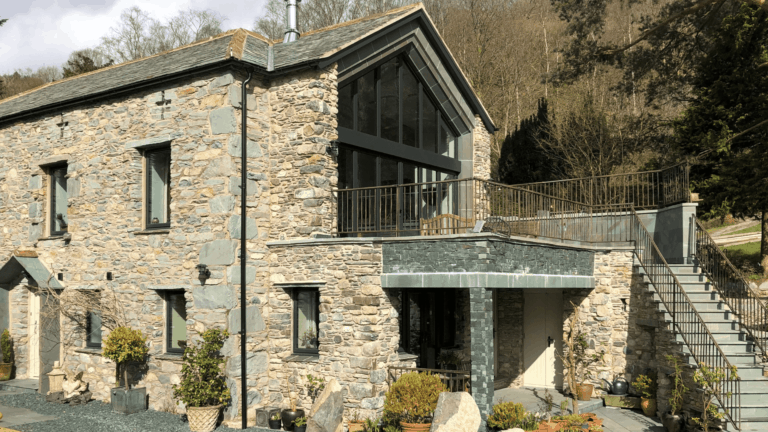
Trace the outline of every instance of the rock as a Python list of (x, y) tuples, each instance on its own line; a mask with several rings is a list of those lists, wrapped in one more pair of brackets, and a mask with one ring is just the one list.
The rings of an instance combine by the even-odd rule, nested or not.
[(768, 280), (764, 282), (759, 286), (759, 289), (763, 291), (768, 291)]
[(336, 379), (332, 378), (326, 384), (324, 389), (315, 401), (310, 412), (306, 432), (343, 432), (343, 414), (344, 408), (341, 387)]
[(87, 391), (79, 395), (74, 396), (69, 400), (69, 404), (72, 405), (84, 405), (88, 403), (92, 398), (92, 395), (90, 391)]
[(65, 398), (63, 390), (59, 392), (57, 392), (51, 393), (45, 396), (45, 398), (47, 402), (58, 403), (62, 404), (66, 402), (67, 399)]
[(482, 420), (479, 409), (472, 396), (465, 392), (444, 392), (439, 396), (430, 432), (456, 432), (475, 431), (479, 429)]

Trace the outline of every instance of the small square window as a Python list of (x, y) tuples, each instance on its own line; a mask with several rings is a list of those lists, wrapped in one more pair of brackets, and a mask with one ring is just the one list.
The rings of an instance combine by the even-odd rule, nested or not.
[(171, 151), (169, 147), (150, 150), (145, 151), (146, 167), (146, 228), (164, 228), (170, 226), (170, 181)]
[(319, 345), (318, 340), (319, 297), (319, 291), (316, 289), (294, 289), (293, 324), (293, 347), (295, 353), (317, 354)]
[(49, 217), (50, 221), (50, 235), (60, 235), (66, 233), (68, 225), (67, 208), (68, 204), (67, 185), (67, 165), (52, 167), (49, 174), (50, 184), (50, 201), (49, 205), (50, 213)]
[[(183, 344), (187, 339), (186, 316), (186, 300), (183, 290), (176, 292), (170, 292), (167, 294), (166, 301), (167, 308), (166, 313), (166, 351), (169, 353), (184, 353), (184, 348)], [(181, 340), (182, 344), (179, 343)]]
[(102, 320), (100, 311), (89, 311), (87, 317), (87, 330), (86, 347), (102, 348)]

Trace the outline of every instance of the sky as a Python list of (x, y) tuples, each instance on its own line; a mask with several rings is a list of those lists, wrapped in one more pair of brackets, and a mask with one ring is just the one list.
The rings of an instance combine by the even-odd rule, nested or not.
[(17, 69), (31, 68), (36, 69), (45, 65), (62, 66), (72, 51), (94, 47), (99, 44), (101, 37), (108, 34), (110, 28), (118, 24), (121, 12), (133, 6), (138, 6), (160, 21), (165, 21), (184, 9), (213, 10), (227, 18), (222, 25), (223, 30), (238, 28), (251, 29), (256, 18), (262, 14), (266, 0), (153, 0), (0, 0), (0, 18), (9, 20), (0, 29), (0, 74), (10, 73)]

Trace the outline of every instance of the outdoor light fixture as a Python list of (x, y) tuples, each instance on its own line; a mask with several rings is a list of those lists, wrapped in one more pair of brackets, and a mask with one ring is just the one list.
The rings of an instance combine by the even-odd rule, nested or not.
[(203, 264), (198, 264), (196, 267), (199, 273), (198, 278), (201, 282), (206, 280), (207, 279), (211, 276), (211, 272), (207, 267), (207, 265)]
[(339, 153), (339, 145), (337, 141), (331, 141), (327, 147), (326, 150), (327, 154), (335, 158), (338, 157)]

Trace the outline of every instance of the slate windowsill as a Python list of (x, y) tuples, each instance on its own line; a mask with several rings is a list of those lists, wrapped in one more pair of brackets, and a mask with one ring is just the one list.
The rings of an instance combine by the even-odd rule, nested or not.
[(87, 348), (80, 348), (73, 350), (78, 353), (79, 353), (95, 355), (101, 356), (102, 354), (102, 348), (89, 347)]
[(53, 236), (43, 237), (38, 238), (38, 241), (55, 240), (59, 240), (64, 239), (64, 235), (57, 235)]
[(153, 359), (169, 361), (178, 362), (182, 362), (183, 356), (181, 353), (177, 354), (167, 353), (158, 355), (151, 356), (153, 357)]
[(134, 232), (132, 233), (135, 235), (161, 235), (168, 234), (170, 233), (170, 229), (164, 228), (162, 229), (148, 229), (140, 231)]
[(419, 356), (405, 352), (399, 352), (398, 354), (400, 362), (401, 361), (417, 360)]
[(292, 362), (302, 362), (306, 363), (311, 362), (319, 362), (319, 354), (294, 354), (286, 357), (285, 361)]

